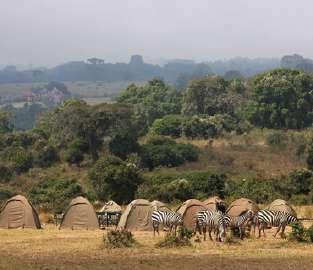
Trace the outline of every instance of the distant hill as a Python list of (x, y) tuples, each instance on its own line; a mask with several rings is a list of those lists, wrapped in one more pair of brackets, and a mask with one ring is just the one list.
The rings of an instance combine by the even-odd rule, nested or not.
[(65, 63), (49, 69), (45, 68), (32, 69), (20, 71), (14, 66), (7, 66), (0, 70), (0, 83), (31, 83), (35, 82), (66, 81), (101, 81), (105, 82), (128, 81), (146, 81), (159, 76), (169, 83), (175, 84), (179, 78), (183, 75), (189, 78), (195, 78), (210, 73), (214, 73), (220, 75), (224, 75), (227, 71), (232, 70), (237, 71), (245, 77), (253, 75), (259, 72), (279, 67), (281, 60), (274, 58), (258, 58), (254, 59), (244, 58), (235, 58), (227, 60), (197, 63), (191, 60), (183, 59), (176, 59), (167, 61), (163, 66), (146, 63), (141, 55), (133, 55), (128, 63), (106, 63), (105, 60), (97, 58), (90, 58), (85, 61), (74, 61)]

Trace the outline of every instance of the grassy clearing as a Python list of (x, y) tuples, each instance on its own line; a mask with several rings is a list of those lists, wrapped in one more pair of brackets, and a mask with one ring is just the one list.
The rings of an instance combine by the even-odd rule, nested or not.
[(0, 230), (0, 269), (104, 269), (150, 269), (262, 269), (266, 268), (271, 269), (311, 269), (312, 261), (313, 245), (287, 242), (287, 240), (275, 239), (268, 234), (268, 239), (248, 239), (231, 244), (224, 244), (207, 241), (198, 243), (193, 243), (193, 247), (173, 248), (156, 248), (155, 244), (162, 239), (163, 235), (154, 237), (152, 232), (135, 232), (134, 236), (138, 244), (135, 248), (119, 249), (105, 249), (102, 239), (105, 231), (82, 231), (58, 230), (52, 225), (48, 225), (45, 229), (37, 231), (31, 230)]
[(278, 176), (282, 174), (288, 174), (291, 170), (300, 169), (306, 167), (305, 154), (297, 155), (297, 150), (300, 144), (304, 144), (311, 140), (311, 130), (306, 130), (301, 132), (295, 131), (289, 131), (284, 133), (287, 141), (279, 145), (268, 145), (267, 138), (273, 131), (264, 129), (264, 130), (256, 129), (248, 134), (238, 135), (228, 134), (226, 137), (209, 140), (194, 140), (178, 139), (179, 142), (190, 143), (197, 146), (200, 150), (199, 161), (188, 163), (178, 168), (180, 170), (197, 170), (208, 169), (214, 171), (227, 173), (228, 175), (238, 177), (253, 177), (266, 178)]

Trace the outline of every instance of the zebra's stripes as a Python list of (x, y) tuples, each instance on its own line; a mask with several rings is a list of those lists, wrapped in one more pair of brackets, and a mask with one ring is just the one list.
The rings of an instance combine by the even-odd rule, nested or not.
[(254, 217), (254, 212), (251, 210), (247, 210), (239, 216), (232, 217), (228, 215), (226, 215), (224, 216), (226, 227), (236, 228), (240, 229), (239, 230), (240, 237), (242, 240), (245, 233), (245, 229), (253, 219)]
[(286, 212), (280, 211), (262, 210), (260, 211), (259, 211), (257, 216), (256, 225), (258, 227), (259, 233), (259, 237), (261, 237), (261, 231), (263, 231), (263, 235), (265, 238), (265, 233), (264, 229), (268, 227), (278, 227), (276, 233), (275, 231), (274, 237), (277, 237), (276, 236), (281, 229), (281, 235), (282, 239), (284, 236), (284, 232), (287, 225), (294, 222), (298, 222), (298, 218), (293, 215)]
[(211, 234), (212, 230), (216, 235), (216, 240), (219, 241), (225, 241), (226, 233), (226, 225), (223, 212), (212, 210), (208, 210), (206, 211), (199, 211), (196, 215), (195, 217), (196, 221), (196, 230), (199, 230), (199, 233), (203, 232), (204, 236), (204, 240), (206, 240), (206, 230), (208, 229), (210, 239), (213, 240)]
[(170, 231), (171, 233), (174, 228), (174, 232), (176, 235), (176, 230), (178, 226), (182, 225), (183, 220), (181, 215), (177, 213), (173, 212), (166, 211), (162, 211), (156, 210), (157, 211), (153, 211), (151, 216), (154, 233), (154, 236), (156, 231), (159, 235), (159, 228), (160, 224), (170, 229)]

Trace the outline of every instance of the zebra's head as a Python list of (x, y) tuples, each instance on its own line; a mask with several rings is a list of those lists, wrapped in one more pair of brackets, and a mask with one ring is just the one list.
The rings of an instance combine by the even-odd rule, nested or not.
[(255, 215), (253, 211), (252, 210), (248, 210), (246, 213), (246, 215), (248, 219), (248, 220), (252, 220), (253, 219)]

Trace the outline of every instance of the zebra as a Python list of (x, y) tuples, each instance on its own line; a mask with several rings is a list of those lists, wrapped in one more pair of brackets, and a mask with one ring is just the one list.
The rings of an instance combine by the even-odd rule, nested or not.
[(258, 227), (259, 233), (259, 239), (261, 236), (261, 231), (263, 231), (263, 235), (265, 238), (265, 233), (264, 229), (268, 227), (278, 227), (276, 233), (275, 231), (274, 237), (277, 237), (276, 236), (281, 229), (281, 238), (285, 238), (284, 232), (287, 225), (294, 222), (298, 222), (298, 221), (297, 217), (289, 213), (281, 211), (266, 210), (262, 210), (258, 212), (257, 217), (257, 221), (256, 226)]
[(253, 219), (255, 215), (253, 211), (252, 210), (248, 210), (244, 212), (239, 216), (232, 217), (228, 215), (224, 215), (224, 216), (226, 227), (238, 228), (239, 229), (240, 239), (243, 239), (245, 231), (245, 229)]
[(159, 236), (159, 227), (161, 223), (164, 227), (168, 227), (170, 230), (170, 234), (174, 228), (174, 230), (175, 236), (176, 234), (177, 227), (182, 225), (183, 224), (183, 220), (181, 215), (177, 213), (170, 211), (166, 211), (154, 210), (151, 215), (153, 228), (154, 232), (154, 236), (155, 236), (155, 232), (157, 232)]
[(216, 240), (224, 242), (226, 237), (226, 225), (223, 212), (212, 210), (207, 210), (205, 211), (200, 211), (197, 213), (195, 217), (196, 221), (196, 226), (195, 231), (199, 230), (200, 235), (201, 233), (201, 228), (204, 235), (204, 242), (206, 239), (206, 230), (208, 229), (210, 239), (213, 240), (211, 234), (212, 230), (216, 235)]

